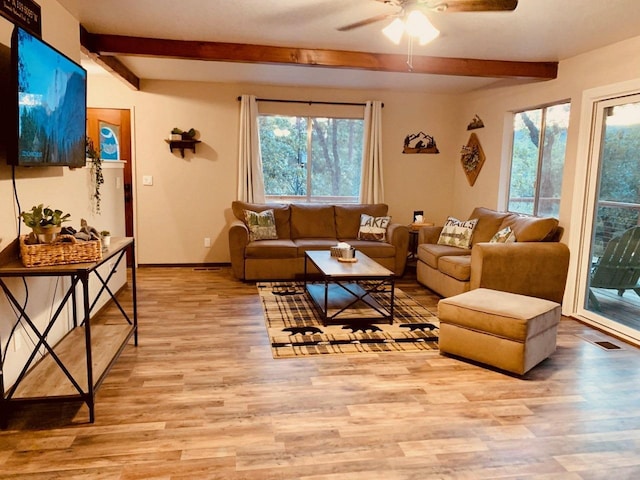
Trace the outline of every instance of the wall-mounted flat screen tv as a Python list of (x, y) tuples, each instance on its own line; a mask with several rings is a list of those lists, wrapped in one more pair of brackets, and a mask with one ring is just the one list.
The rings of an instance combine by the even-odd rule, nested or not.
[(26, 166), (61, 166), (80, 167), (85, 166), (87, 71), (53, 47), (19, 27), (15, 27), (12, 38), (13, 93), (16, 94), (14, 124), (8, 144), (8, 162), (13, 165)]

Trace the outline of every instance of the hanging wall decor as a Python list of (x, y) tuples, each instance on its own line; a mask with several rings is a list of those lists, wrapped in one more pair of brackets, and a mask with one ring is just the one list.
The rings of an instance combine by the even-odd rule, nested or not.
[(463, 146), (461, 152), (461, 160), (462, 166), (470, 186), (473, 186), (485, 161), (485, 156), (477, 136), (475, 133), (471, 133), (469, 140), (466, 146)]
[(484, 128), (484, 124), (481, 118), (476, 114), (472, 120), (467, 126), (467, 130), (471, 130), (480, 128)]
[(435, 154), (439, 153), (435, 140), (432, 136), (425, 134), (422, 131), (414, 134), (408, 134), (405, 138), (403, 152), (405, 154)]

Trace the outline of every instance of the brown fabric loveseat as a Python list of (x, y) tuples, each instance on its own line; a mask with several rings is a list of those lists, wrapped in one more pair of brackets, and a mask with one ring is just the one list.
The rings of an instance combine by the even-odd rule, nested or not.
[[(563, 231), (556, 219), (525, 216), (478, 207), (472, 213), (468, 219), (478, 219), (471, 238), (472, 249), (465, 249), (454, 246), (437, 244), (443, 227), (422, 227), (418, 234), (417, 263), (416, 272), (418, 282), (444, 297), (450, 297), (479, 287), (541, 298), (561, 303), (563, 298), (567, 276), (569, 260), (569, 248), (559, 241)], [(511, 243), (489, 243), (495, 234), (509, 226), (517, 241)]]
[[(387, 216), (388, 208), (387, 204), (347, 204), (335, 205), (313, 204), (257, 204), (234, 201), (231, 206), (235, 218), (229, 228), (229, 243), (232, 271), (238, 279), (247, 281), (270, 280), (287, 280), (301, 278), (304, 272), (304, 253), (308, 250), (328, 250), (339, 242), (345, 242), (400, 276), (404, 271), (408, 249), (408, 226), (399, 224), (390, 223), (387, 228), (385, 241), (357, 240), (360, 224), (361, 214), (377, 217)], [(259, 240), (250, 240), (249, 229), (245, 222), (245, 211), (262, 212), (269, 209), (274, 211), (277, 239)]]

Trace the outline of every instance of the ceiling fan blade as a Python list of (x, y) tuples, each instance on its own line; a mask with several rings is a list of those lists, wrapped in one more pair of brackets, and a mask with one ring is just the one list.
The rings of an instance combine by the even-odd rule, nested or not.
[(437, 2), (427, 2), (430, 8), (437, 11), (456, 12), (471, 12), (494, 11), (511, 11), (515, 10), (518, 4), (518, 0), (444, 0)]
[(381, 21), (398, 16), (396, 13), (391, 13), (389, 14), (382, 14), (375, 16), (356, 22), (337, 28), (338, 31), (347, 31)]

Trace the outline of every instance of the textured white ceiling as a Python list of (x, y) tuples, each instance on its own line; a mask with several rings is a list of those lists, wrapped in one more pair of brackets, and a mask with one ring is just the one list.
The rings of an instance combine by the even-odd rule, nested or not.
[[(143, 0), (57, 0), (66, 8), (92, 33), (100, 33), (186, 40), (215, 41), (406, 54), (407, 44), (394, 45), (381, 34), (382, 22), (346, 32), (336, 31), (337, 27), (382, 13), (395, 11), (394, 7), (373, 0)], [(442, 35), (429, 45), (415, 48), (414, 55), (526, 61), (557, 61), (632, 37), (640, 35), (640, 0), (520, 0), (515, 12), (433, 13), (428, 16)], [(236, 64), (128, 57), (121, 60), (140, 78), (210, 81), (264, 82), (269, 83), (337, 87), (397, 88), (456, 93), (485, 86), (496, 79), (384, 73), (307, 67)]]

